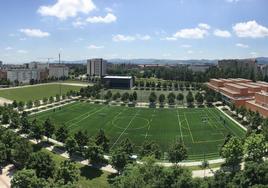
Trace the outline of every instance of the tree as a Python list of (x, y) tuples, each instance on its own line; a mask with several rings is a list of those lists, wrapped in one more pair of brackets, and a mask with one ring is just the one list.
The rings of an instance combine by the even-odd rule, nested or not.
[(9, 124), (9, 118), (10, 120), (9, 113), (6, 111), (4, 111), (2, 115), (2, 124)]
[(24, 170), (20, 170), (15, 173), (14, 176), (11, 181), (11, 187), (14, 188), (30, 188), (41, 187), (41, 182), (39, 182), (39, 181), (34, 170), (30, 169), (22, 169)]
[(181, 93), (180, 92), (177, 96), (177, 100), (181, 102), (181, 104), (184, 98), (184, 95)]
[(228, 143), (225, 143), (221, 149), (220, 153), (221, 157), (225, 158), (225, 162), (228, 166), (231, 165), (234, 172), (236, 166), (239, 166), (243, 158), (243, 147), (242, 142), (239, 138), (235, 137), (231, 137), (227, 142)]
[(40, 100), (35, 100), (34, 103), (35, 108), (36, 107), (40, 106)]
[(49, 103), (53, 103), (54, 101), (54, 97), (50, 96), (49, 99)]
[(33, 104), (32, 100), (29, 100), (26, 105), (28, 109), (29, 107), (29, 109), (32, 108)]
[(74, 134), (74, 138), (79, 148), (79, 151), (82, 153), (84, 151), (84, 147), (88, 144), (89, 140), (89, 137), (87, 131), (81, 132), (83, 131), (79, 131)]
[(28, 121), (28, 117), (26, 116), (27, 117), (23, 116), (22, 116), (20, 121), (21, 123), (21, 129), (22, 133), (27, 133), (25, 134), (29, 133), (30, 129), (30, 122)]
[(145, 140), (142, 145), (140, 149), (140, 155), (143, 157), (148, 156), (152, 156), (156, 158), (156, 159), (160, 159), (161, 157), (161, 151), (159, 145), (158, 145), (153, 141), (151, 141)]
[(266, 150), (267, 152), (268, 147), (267, 143), (265, 141), (265, 137), (261, 134), (257, 134), (253, 133), (245, 139), (244, 148), (244, 154), (246, 155), (245, 159), (249, 161), (261, 162), (264, 159), (261, 159), (265, 156)]
[(57, 130), (55, 134), (56, 138), (56, 140), (61, 142), (64, 143), (65, 143), (65, 142), (68, 137), (69, 132), (65, 125), (61, 125), (63, 126), (60, 126)]
[(149, 102), (151, 103), (155, 103), (155, 102), (157, 98), (157, 97), (155, 93), (156, 92), (151, 92), (149, 96)]
[(13, 161), (15, 161), (16, 166), (20, 167), (18, 168), (23, 168), (26, 164), (32, 152), (32, 147), (29, 143), (29, 142), (23, 139), (19, 139), (14, 145), (13, 147), (12, 154)]
[(27, 163), (27, 168), (32, 169), (34, 169), (36, 172), (37, 177), (42, 178), (49, 179), (47, 178), (52, 178), (54, 174), (55, 168), (55, 164), (51, 156), (47, 153), (43, 151), (38, 151), (38, 152), (31, 154)]
[(65, 146), (66, 150), (71, 157), (77, 150), (78, 146), (76, 141), (73, 137), (69, 137), (66, 141)]
[(106, 100), (110, 100), (112, 96), (112, 92), (110, 90), (108, 91), (107, 92), (104, 97)]
[(47, 104), (48, 100), (45, 96), (42, 101), (44, 103), (42, 104)]
[(49, 118), (47, 118), (44, 123), (43, 126), (44, 130), (44, 134), (47, 138), (47, 143), (49, 140), (49, 138), (51, 138), (55, 131), (55, 127), (54, 125)]
[(3, 144), (0, 140), (0, 172), (1, 170), (1, 165), (5, 163), (7, 160), (7, 151), (6, 153), (7, 149), (5, 145), (6, 144)]
[(175, 94), (171, 92), (170, 94), (169, 92), (167, 99), (168, 97), (168, 103), (170, 104), (174, 104), (176, 96), (175, 95)]
[(202, 105), (204, 100), (203, 95), (201, 93), (197, 92), (195, 96), (195, 100), (197, 101), (198, 105)]
[(192, 106), (192, 104), (194, 100), (192, 92), (189, 91), (186, 97), (186, 100), (189, 106)]
[(187, 157), (187, 150), (186, 148), (181, 142), (177, 141), (173, 144), (172, 144), (168, 151), (169, 161), (176, 164), (182, 161), (183, 160), (187, 159), (188, 155)]
[(23, 110), (25, 105), (23, 101), (20, 101), (18, 104), (18, 110), (21, 111)]
[(137, 98), (137, 92), (135, 90), (133, 93), (133, 97), (134, 101), (137, 101), (138, 96)]
[(160, 94), (159, 97), (159, 103), (162, 105), (164, 103), (165, 99), (165, 95), (164, 94)]
[(39, 142), (41, 140), (44, 133), (44, 130), (42, 125), (38, 124), (36, 119), (34, 120), (33, 121), (31, 127), (31, 136)]
[(55, 176), (56, 181), (60, 181), (63, 182), (64, 185), (71, 183), (72, 184), (78, 181), (80, 172), (79, 171), (79, 170), (75, 164), (74, 162), (67, 160), (63, 160), (65, 161), (61, 162), (60, 166), (56, 174), (56, 178)]
[(115, 93), (113, 96), (113, 100), (116, 100), (120, 98), (121, 96), (119, 92)]
[(95, 141), (96, 145), (100, 146), (102, 147), (104, 152), (109, 152), (109, 140), (106, 136), (103, 129), (100, 129), (95, 138)]
[(122, 151), (126, 152), (129, 156), (132, 155), (132, 154), (134, 150), (134, 144), (129, 140), (131, 139), (128, 138), (124, 139), (120, 144), (120, 148), (121, 146)]
[(18, 104), (16, 100), (14, 100), (12, 104), (13, 108), (17, 108), (18, 106)]
[(13, 114), (13, 117), (11, 119), (10, 128), (16, 129), (20, 127), (21, 123), (20, 124), (20, 119), (18, 115), (19, 114)]
[(60, 95), (58, 94), (56, 94), (56, 102), (60, 101)]
[(130, 159), (128, 154), (124, 151), (123, 150), (121, 147), (118, 147), (112, 151), (110, 162), (111, 164), (119, 173), (120, 174), (126, 165), (129, 163)]
[(121, 100), (124, 102), (126, 102), (129, 98), (129, 93), (126, 92), (122, 94), (124, 95), (121, 96)]
[(104, 157), (104, 153), (102, 147), (97, 145), (93, 142), (94, 143), (89, 144), (87, 148), (86, 147), (85, 156), (90, 162), (90, 163), (94, 163), (101, 164), (105, 161)]

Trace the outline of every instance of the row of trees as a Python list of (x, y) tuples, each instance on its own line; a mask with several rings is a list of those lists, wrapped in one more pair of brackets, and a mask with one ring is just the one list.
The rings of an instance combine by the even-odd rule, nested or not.
[[(16, 108), (20, 111), (22, 111), (26, 108), (25, 107), (29, 109), (33, 107), (39, 107), (41, 104), (41, 100), (33, 100), (35, 101), (30, 100), (25, 103), (26, 102), (14, 100), (11, 107)], [(70, 97), (73, 96), (77, 95), (77, 93), (73, 91), (68, 91), (65, 95), (64, 93), (61, 97), (58, 93), (55, 97), (50, 96), (49, 98), (45, 97), (42, 99), (42, 103), (43, 105), (50, 104), (54, 102), (60, 102), (58, 101), (63, 100)]]
[[(179, 93), (176, 95), (172, 92), (167, 95), (167, 97), (166, 99), (166, 95), (162, 94), (160, 94), (158, 98), (158, 101), (162, 106), (166, 100), (167, 100), (168, 104), (173, 105), (175, 104), (176, 100), (181, 104), (184, 104), (184, 102), (183, 102), (185, 97), (183, 93)], [(196, 101), (199, 106), (200, 106), (203, 104), (204, 100), (204, 95), (199, 92), (196, 93), (194, 97), (193, 93), (190, 91), (189, 91), (186, 96), (186, 101), (188, 105), (189, 106), (193, 106), (194, 99)], [(154, 93), (156, 92), (151, 92), (149, 96), (149, 102), (152, 103), (156, 103), (157, 101), (157, 95)]]
[(188, 90), (192, 89), (193, 90), (197, 90), (201, 89), (202, 85), (203, 84), (197, 83), (185, 82), (167, 81), (163, 82), (159, 81), (158, 82), (154, 81), (149, 81), (139, 80), (141, 81), (136, 81), (135, 84), (136, 87), (145, 88), (143, 87), (155, 89), (157, 88), (160, 89), (162, 88), (166, 90), (169, 89), (174, 90), (172, 89), (179, 90), (179, 88), (182, 92), (184, 89)]

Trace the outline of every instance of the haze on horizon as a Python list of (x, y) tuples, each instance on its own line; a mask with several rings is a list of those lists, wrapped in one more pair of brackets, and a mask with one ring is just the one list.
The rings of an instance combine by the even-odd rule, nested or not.
[(234, 58), (246, 58), (268, 56), (268, 16), (267, 11), (268, 1), (264, 0), (173, 0), (166, 1), (160, 0), (108, 0), (45, 0), (41, 1), (31, 0), (23, 1), (19, 0), (1, 1), (0, 12), (1, 29), (0, 34), (0, 59), (5, 63), (22, 63), (32, 61), (44, 61), (48, 58), (57, 58), (57, 54), (61, 52), (64, 60), (78, 60), (95, 57), (128, 59), (135, 58), (178, 59), (211, 59)]

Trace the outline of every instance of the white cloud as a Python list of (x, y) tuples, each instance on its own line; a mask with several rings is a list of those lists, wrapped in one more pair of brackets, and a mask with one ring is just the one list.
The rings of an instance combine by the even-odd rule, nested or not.
[(268, 28), (264, 26), (260, 25), (254, 20), (251, 21), (238, 23), (234, 26), (233, 27), (234, 32), (235, 32), (238, 37), (246, 37), (257, 38), (264, 37), (268, 36)]
[(40, 29), (20, 29), (20, 32), (24, 33), (26, 36), (31, 37), (36, 37), (41, 38), (50, 36), (50, 33), (41, 31)]
[(108, 13), (105, 17), (97, 16), (87, 18), (86, 21), (90, 23), (111, 23), (116, 21), (117, 19), (117, 17), (111, 13)]
[(15, 49), (14, 48), (9, 46), (4, 49), (7, 51)]
[(178, 38), (193, 39), (201, 39), (205, 37), (208, 33), (207, 30), (199, 28), (192, 28), (188, 29), (182, 29), (177, 32), (172, 36)]
[(146, 40), (144, 41), (149, 40), (151, 39), (151, 36), (149, 35), (142, 35), (138, 34), (137, 33), (136, 38), (140, 40)]
[(88, 24), (86, 22), (82, 21), (79, 19), (78, 19), (71, 24), (75, 27), (81, 28), (86, 25)]
[(132, 41), (136, 40), (136, 38), (132, 36), (128, 36), (120, 34), (115, 35), (113, 37), (113, 41), (117, 42), (122, 41)]
[(186, 44), (181, 45), (182, 48), (191, 48), (193, 46)]
[(21, 38), (18, 40), (24, 41), (27, 39), (25, 38)]
[(217, 29), (213, 31), (215, 32), (213, 34), (216, 36), (220, 37), (227, 38), (231, 37), (231, 33), (230, 32), (226, 30), (221, 30)]
[(95, 9), (96, 9), (96, 7), (92, 0), (57, 0), (56, 4), (48, 6), (43, 6), (39, 7), (38, 12), (40, 14), (43, 16), (51, 16), (56, 17), (61, 20), (64, 20), (68, 18), (69, 17), (76, 17), (78, 13), (82, 13), (87, 14)]
[(239, 47), (244, 48), (248, 48), (249, 46), (245, 44), (239, 43), (237, 43), (236, 46)]
[(27, 54), (29, 52), (25, 50), (19, 50), (16, 52), (23, 54)]
[(204, 23), (199, 23), (198, 26), (199, 28), (208, 30), (209, 28), (210, 30), (210, 26), (208, 24)]
[(106, 7), (105, 10), (107, 12), (113, 12), (113, 9), (109, 7)]
[(113, 41), (117, 42), (122, 41), (130, 41), (128, 42), (138, 40), (146, 41), (151, 40), (151, 36), (149, 35), (143, 35), (137, 34), (133, 36), (129, 35), (126, 35), (118, 34), (113, 36)]
[(103, 46), (92, 45), (94, 44), (90, 45), (86, 48), (93, 49), (101, 49), (105, 47)]
[(177, 39), (176, 37), (166, 37), (164, 38), (159, 39), (161, 40), (174, 41), (178, 40)]
[(250, 52), (250, 55), (253, 57), (255, 57), (259, 54), (256, 52)]

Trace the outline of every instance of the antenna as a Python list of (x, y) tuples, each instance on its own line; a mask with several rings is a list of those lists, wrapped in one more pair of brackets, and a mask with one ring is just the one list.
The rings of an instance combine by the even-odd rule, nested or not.
[(61, 61), (61, 56), (59, 52), (59, 65)]

